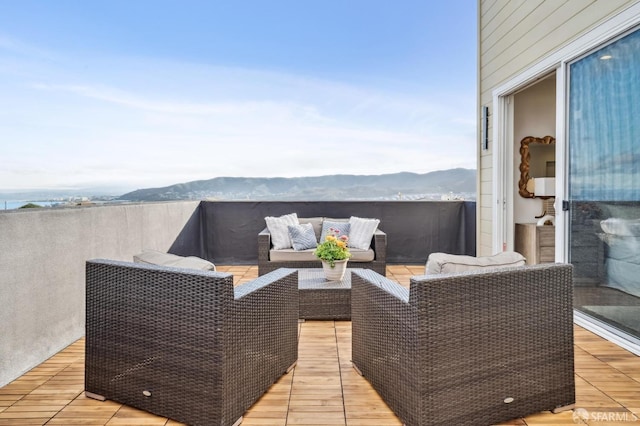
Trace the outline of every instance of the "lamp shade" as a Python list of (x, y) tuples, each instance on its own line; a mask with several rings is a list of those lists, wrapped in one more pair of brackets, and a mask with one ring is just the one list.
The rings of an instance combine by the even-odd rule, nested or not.
[(534, 195), (537, 197), (550, 197), (555, 196), (555, 178), (535, 178), (534, 181), (535, 182), (534, 189)]

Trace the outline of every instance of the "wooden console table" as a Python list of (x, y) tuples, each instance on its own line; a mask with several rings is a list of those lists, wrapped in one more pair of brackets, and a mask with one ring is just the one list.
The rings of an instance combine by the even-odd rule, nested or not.
[(538, 226), (534, 223), (517, 223), (515, 227), (515, 251), (523, 255), (526, 259), (526, 264), (555, 263), (555, 226), (550, 225)]

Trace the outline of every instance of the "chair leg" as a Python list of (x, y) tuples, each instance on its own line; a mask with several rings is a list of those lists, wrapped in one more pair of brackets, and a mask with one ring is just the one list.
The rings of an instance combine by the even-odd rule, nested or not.
[(290, 372), (295, 368), (297, 364), (297, 360), (289, 367), (288, 367), (285, 374), (289, 373)]
[(243, 416), (242, 416), (231, 426), (239, 426), (243, 421)]
[(555, 414), (566, 411), (575, 409), (576, 408), (576, 404), (574, 403), (575, 404), (570, 404), (565, 406), (557, 407), (550, 411)]
[(106, 399), (104, 396), (87, 391), (85, 391), (85, 396), (89, 398), (101, 401), (105, 401)]
[(363, 376), (364, 376), (360, 369), (355, 365), (355, 362), (354, 364), (352, 360), (352, 367), (356, 372), (358, 375)]

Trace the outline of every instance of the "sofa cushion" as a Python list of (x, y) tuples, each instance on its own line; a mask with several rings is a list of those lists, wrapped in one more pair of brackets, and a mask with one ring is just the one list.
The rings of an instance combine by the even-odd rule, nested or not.
[(521, 266), (525, 265), (525, 258), (520, 254), (516, 252), (503, 252), (492, 256), (480, 257), (476, 257), (461, 255), (455, 255), (443, 253), (431, 253), (428, 258), (425, 269), (425, 274), (459, 273), (483, 269), (493, 269), (505, 267)]
[(352, 255), (349, 259), (349, 261), (365, 262), (369, 262), (375, 260), (375, 253), (373, 249), (369, 248), (365, 250), (361, 249), (351, 248), (350, 251)]
[(322, 243), (325, 241), (326, 237), (329, 232), (330, 228), (336, 229), (340, 232), (339, 235), (344, 235), (349, 236), (350, 230), (350, 224), (347, 222), (334, 221), (326, 219), (323, 222), (321, 236), (318, 243)]
[[(292, 249), (272, 250), (270, 252), (270, 261), (316, 261), (320, 262), (318, 258), (314, 254), (315, 249), (310, 249), (298, 251)], [(352, 255), (349, 261), (364, 262), (369, 262), (375, 260), (375, 254), (373, 249), (364, 250), (352, 249), (350, 251)]]
[(347, 218), (339, 218), (323, 217), (323, 221), (338, 222), (342, 223), (349, 222), (349, 219)]
[(299, 224), (296, 212), (291, 214), (283, 215), (279, 217), (275, 217), (269, 216), (265, 217), (265, 222), (271, 236), (271, 241), (273, 248), (277, 250), (280, 249), (292, 248), (292, 243), (289, 235), (288, 228), (289, 225), (295, 225)]
[(290, 225), (288, 226), (288, 230), (292, 243), (293, 249), (297, 251), (314, 248), (318, 247), (315, 233), (313, 227), (312, 223), (304, 223), (306, 224)]
[(274, 250), (275, 249), (270, 250), (270, 261), (317, 261), (318, 259), (314, 254), (315, 249), (298, 250), (298, 252), (292, 248), (288, 249)]
[(192, 256), (185, 257), (163, 252), (150, 250), (146, 250), (141, 253), (134, 255), (133, 259), (135, 263), (140, 263), (164, 266), (183, 268), (205, 270), (215, 271), (215, 265), (207, 260)]
[(367, 249), (370, 247), (371, 241), (380, 221), (379, 219), (361, 218), (352, 216), (349, 220), (350, 227), (349, 234), (349, 239), (348, 243), (349, 247), (360, 249)]

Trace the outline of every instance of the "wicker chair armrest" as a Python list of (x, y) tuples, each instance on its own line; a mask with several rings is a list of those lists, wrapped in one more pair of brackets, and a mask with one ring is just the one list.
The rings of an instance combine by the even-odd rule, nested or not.
[[(357, 342), (353, 344), (364, 344), (364, 347), (376, 347), (383, 352), (387, 349), (396, 354), (399, 350), (405, 353), (404, 344), (417, 337), (410, 334), (415, 332), (415, 324), (417, 320), (417, 312), (415, 307), (409, 303), (409, 290), (392, 281), (372, 270), (363, 270), (359, 271), (352, 271), (352, 336), (368, 336), (368, 342)], [(389, 353), (381, 355), (384, 357), (389, 356), (394, 357)], [(388, 344), (379, 344), (384, 341)]]
[[(407, 339), (406, 331), (415, 327), (411, 325), (416, 321), (417, 313), (416, 308), (410, 302), (410, 294), (408, 289), (372, 270), (352, 271), (352, 292), (351, 296), (352, 312), (352, 326), (354, 331), (359, 331), (364, 328), (368, 329), (371, 340), (368, 344), (376, 345), (374, 341), (383, 339), (396, 340)], [(360, 333), (352, 332), (353, 336)]]
[[(299, 305), (298, 284), (298, 271), (294, 269), (281, 268), (259, 277), (254, 280), (235, 287), (234, 292), (233, 314), (234, 324), (244, 331), (238, 337), (243, 336), (250, 340), (260, 340), (261, 336), (246, 332), (247, 328), (253, 328), (260, 333), (277, 334), (290, 335), (286, 338), (297, 340), (297, 329)], [(244, 343), (251, 345), (256, 342)]]
[(266, 226), (264, 229), (260, 231), (259, 235), (269, 235), (270, 237), (270, 232), (268, 228)]
[(388, 298), (389, 303), (395, 303), (394, 299), (405, 304), (409, 302), (409, 290), (374, 271), (363, 269), (364, 270), (352, 271), (352, 283), (354, 279), (372, 286), (372, 288), (368, 291), (375, 292), (381, 292), (386, 294), (382, 297)]
[(271, 237), (268, 228), (264, 228), (258, 235), (258, 262), (269, 262), (269, 252), (271, 248)]
[[(274, 377), (278, 377), (296, 362), (298, 355), (298, 319), (299, 307), (297, 270), (282, 268), (259, 277), (255, 280), (236, 287), (234, 291), (234, 300), (227, 325), (228, 336), (234, 336), (227, 341), (229, 347), (227, 352), (232, 359), (229, 364), (234, 366), (227, 372), (233, 377), (240, 375), (246, 378), (238, 392), (253, 403), (274, 382)], [(249, 407), (239, 407), (244, 411)]]
[(377, 229), (374, 234), (371, 247), (374, 249), (375, 255), (376, 260), (386, 262), (387, 237), (386, 233), (379, 229)]
[(401, 399), (412, 407), (418, 407), (420, 403), (420, 387), (415, 372), (420, 370), (421, 366), (415, 361), (418, 343), (417, 314), (415, 307), (409, 304), (409, 290), (373, 271), (364, 271), (352, 272), (352, 362), (383, 398), (390, 396)]
[(270, 285), (284, 281), (291, 283), (295, 282), (297, 289), (297, 270), (288, 268), (282, 268), (259, 277), (251, 281), (239, 285), (234, 288), (234, 299), (238, 302), (242, 303), (243, 299)]

